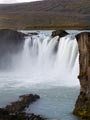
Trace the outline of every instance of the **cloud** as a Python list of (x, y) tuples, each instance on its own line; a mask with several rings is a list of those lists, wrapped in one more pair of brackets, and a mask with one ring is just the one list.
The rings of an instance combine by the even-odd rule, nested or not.
[(39, 1), (41, 0), (0, 0), (0, 3), (8, 4), (11, 3), (17, 3), (26, 2)]
[(15, 0), (0, 0), (0, 3), (15, 3), (13, 2), (17, 3), (19, 1)]

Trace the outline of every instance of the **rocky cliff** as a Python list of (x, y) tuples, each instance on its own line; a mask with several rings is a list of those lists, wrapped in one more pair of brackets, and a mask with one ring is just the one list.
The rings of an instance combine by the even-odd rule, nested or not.
[(5, 50), (3, 51), (4, 53), (6, 49), (7, 52), (7, 48), (9, 52), (17, 52), (20, 48), (21, 50), (20, 46), (21, 42), (22, 44), (24, 40), (25, 34), (22, 33), (15, 30), (6, 29), (2, 29), (1, 31), (0, 29), (0, 49), (1, 49)]
[(81, 87), (80, 92), (80, 94), (76, 102), (75, 108), (73, 113), (76, 115), (83, 117), (86, 117), (84, 118), (89, 117), (90, 119), (90, 33), (88, 32), (83, 32), (79, 34), (76, 36), (76, 37), (78, 44), (79, 50), (79, 54), (81, 55), (79, 55), (80, 71), (79, 78)]
[(9, 64), (10, 66), (9, 62), (10, 64), (12, 60), (12, 55), (14, 55), (18, 53), (18, 52), (22, 50), (24, 41), (25, 34), (22, 33), (14, 30), (5, 29), (1, 29), (3, 30), (0, 30), (0, 69), (6, 69), (6, 67), (10, 67)]

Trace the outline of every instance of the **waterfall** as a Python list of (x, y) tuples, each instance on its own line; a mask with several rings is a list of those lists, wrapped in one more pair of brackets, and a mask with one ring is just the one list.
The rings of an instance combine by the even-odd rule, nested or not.
[(41, 84), (41, 83), (45, 84), (47, 83), (51, 85), (58, 85), (65, 86), (63, 85), (72, 86), (79, 85), (79, 82), (77, 78), (79, 70), (78, 57), (78, 46), (75, 37), (72, 37), (72, 35), (67, 35), (67, 36), (60, 38), (59, 37), (59, 36), (52, 38), (48, 36), (44, 36), (42, 40), (40, 37), (41, 36), (30, 36), (26, 37), (24, 46), (21, 59), (20, 60), (20, 65), (18, 69), (18, 72), (23, 71), (23, 75), (24, 73), (28, 73), (28, 81), (30, 81), (30, 80), (36, 83)]

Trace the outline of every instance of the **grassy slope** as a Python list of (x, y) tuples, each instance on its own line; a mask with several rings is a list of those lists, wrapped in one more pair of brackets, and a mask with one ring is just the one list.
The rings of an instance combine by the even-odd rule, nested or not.
[(0, 5), (0, 28), (4, 28), (21, 29), (90, 29), (90, 0), (43, 0), (45, 1), (34, 2), (21, 4), (5, 5)]

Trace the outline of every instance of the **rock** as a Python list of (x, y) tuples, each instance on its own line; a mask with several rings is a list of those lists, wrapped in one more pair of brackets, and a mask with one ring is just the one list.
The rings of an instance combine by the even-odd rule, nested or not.
[(0, 108), (0, 116), (10, 115), (9, 114), (9, 113), (6, 109)]
[(9, 105), (7, 105), (5, 109), (8, 111), (10, 112), (8, 113), (17, 113), (21, 112), (32, 103), (38, 100), (39, 98), (40, 100), (40, 96), (31, 94), (27, 95), (20, 96), (20, 100), (12, 103)]
[(6, 29), (2, 29), (1, 31), (0, 29), (0, 50), (4, 50), (2, 51), (5, 52), (8, 50), (8, 52), (16, 52), (20, 47), (20, 43), (21, 45), (24, 41), (26, 35), (24, 33), (13, 30)]
[(0, 108), (0, 120), (45, 120), (47, 119), (43, 118), (39, 115), (35, 115), (31, 113), (32, 114), (28, 114), (22, 111), (26, 110), (24, 109), (30, 106), (29, 105), (38, 100), (39, 98), (40, 100), (40, 96), (31, 94), (27, 94), (29, 95), (24, 95), (20, 96), (20, 100), (12, 103), (9, 105), (8, 105), (4, 108)]
[(57, 36), (61, 37), (60, 38), (65, 36), (69, 34), (70, 33), (65, 32), (67, 31), (61, 30), (56, 30), (54, 31), (53, 31), (51, 36), (53, 37)]
[(0, 116), (0, 120), (48, 120), (46, 118), (42, 118), (40, 115), (28, 114), (27, 114), (23, 112), (21, 113), (19, 113), (10, 115), (6, 115)]
[(79, 57), (80, 71), (79, 77), (81, 89), (80, 90), (80, 94), (76, 102), (75, 108), (73, 112), (74, 114), (82, 117), (83, 118), (89, 118), (90, 120), (90, 33), (88, 32), (83, 32), (79, 34), (76, 36), (76, 38), (78, 43), (79, 49), (79, 55), (80, 53)]
[(8, 68), (8, 65), (10, 70), (10, 66), (12, 62), (12, 53), (14, 55), (15, 53), (15, 55), (20, 52), (23, 48), (25, 37), (26, 35), (20, 32), (13, 30), (6, 29), (2, 29), (1, 31), (0, 29), (0, 69), (4, 69), (4, 70)]
[(36, 32), (32, 32), (28, 33), (28, 35), (33, 36), (34, 35), (38, 35), (38, 33)]

